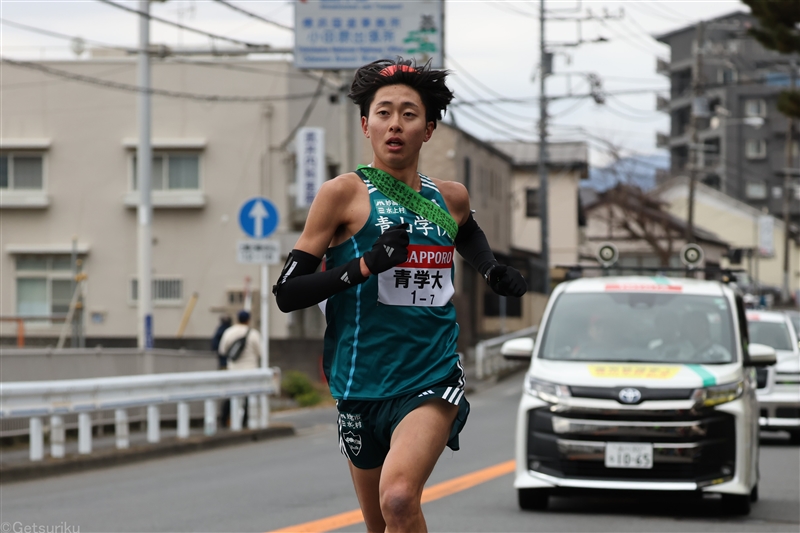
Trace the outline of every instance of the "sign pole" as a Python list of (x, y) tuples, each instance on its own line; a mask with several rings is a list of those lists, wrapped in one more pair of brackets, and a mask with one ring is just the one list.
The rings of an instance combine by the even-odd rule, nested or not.
[(261, 321), (262, 343), (262, 369), (268, 368), (269, 364), (269, 322), (268, 311), (269, 311), (267, 286), (268, 284), (268, 265), (262, 262), (261, 269), (261, 290), (260, 294), (261, 306)]
[[(261, 309), (262, 353), (261, 361), (262, 370), (268, 368), (269, 362), (269, 320), (268, 313), (269, 307), (267, 298), (268, 268), (268, 263), (262, 263), (261, 268), (261, 287), (260, 291)], [(260, 404), (259, 409), (262, 411), (260, 417), (264, 427), (269, 427), (269, 395), (263, 395), (260, 400)]]

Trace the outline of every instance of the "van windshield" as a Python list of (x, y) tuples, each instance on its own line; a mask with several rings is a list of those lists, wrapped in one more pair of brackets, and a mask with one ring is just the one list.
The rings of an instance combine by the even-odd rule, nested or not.
[(538, 354), (540, 358), (554, 360), (720, 364), (734, 362), (735, 342), (730, 308), (726, 298), (719, 296), (707, 296), (637, 292), (605, 292), (601, 293), (567, 293), (560, 295), (551, 312)]
[(764, 344), (778, 350), (789, 351), (793, 350), (791, 339), (788, 328), (785, 323), (752, 321), (748, 321), (748, 327), (750, 342), (755, 343)]

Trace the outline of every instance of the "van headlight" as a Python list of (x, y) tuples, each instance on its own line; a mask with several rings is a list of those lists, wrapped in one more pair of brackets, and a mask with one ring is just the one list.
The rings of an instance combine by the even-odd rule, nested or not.
[(744, 387), (744, 380), (739, 381), (717, 386), (707, 387), (695, 390), (692, 396), (696, 406), (711, 407), (736, 400), (743, 395)]
[(568, 386), (553, 383), (534, 378), (533, 376), (527, 375), (525, 382), (525, 392), (550, 403), (559, 403), (563, 398), (572, 396)]

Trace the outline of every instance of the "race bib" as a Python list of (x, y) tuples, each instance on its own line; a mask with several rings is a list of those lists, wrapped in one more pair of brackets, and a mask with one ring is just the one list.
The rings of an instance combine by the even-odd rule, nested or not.
[(407, 261), (378, 275), (378, 301), (386, 305), (433, 307), (443, 306), (448, 303), (454, 294), (451, 272), (453, 262), (454, 246), (409, 245)]

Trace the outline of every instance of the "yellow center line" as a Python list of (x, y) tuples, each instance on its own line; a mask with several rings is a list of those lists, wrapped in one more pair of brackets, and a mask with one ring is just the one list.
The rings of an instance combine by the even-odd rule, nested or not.
[[(422, 495), (421, 503), (428, 503), (478, 485), (514, 471), (515, 467), (515, 461), (511, 460), (480, 470), (425, 488)], [(268, 533), (323, 533), (363, 522), (363, 518), (360, 508), (321, 519), (296, 525), (273, 531)]]

